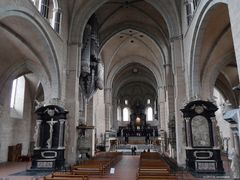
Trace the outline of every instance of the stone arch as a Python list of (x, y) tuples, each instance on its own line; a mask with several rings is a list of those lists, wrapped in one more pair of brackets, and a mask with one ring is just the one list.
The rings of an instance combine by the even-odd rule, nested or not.
[(200, 91), (201, 87), (200, 88), (201, 82), (201, 73), (202, 69), (199, 69), (200, 57), (201, 49), (203, 41), (204, 33), (207, 27), (206, 28), (209, 19), (211, 18), (211, 13), (215, 11), (214, 10), (220, 6), (226, 6), (227, 8), (227, 4), (223, 2), (212, 1), (207, 3), (206, 3), (204, 7), (203, 7), (197, 20), (196, 26), (194, 30), (191, 46), (191, 50), (189, 68), (190, 79), (189, 94), (190, 97), (196, 96), (200, 95)]
[[(127, 83), (134, 81), (132, 80), (136, 80), (133, 78), (128, 78), (127, 80), (123, 80), (123, 81), (119, 83), (116, 89), (114, 89), (113, 97), (116, 97), (117, 94), (123, 85), (124, 87), (125, 84), (129, 84)], [(143, 82), (143, 83), (147, 82), (148, 79), (146, 78), (143, 78), (137, 82)], [(151, 89), (154, 89), (156, 94), (157, 94), (157, 92), (152, 83), (147, 84), (153, 88)]]
[[(51, 93), (49, 92), (51, 88), (50, 86), (50, 82), (47, 75), (44, 71), (43, 66), (42, 68), (40, 64), (33, 63), (33, 62), (29, 60), (25, 60), (24, 62), (20, 64), (20, 63), (12, 65), (8, 70), (4, 72), (0, 79), (0, 86), (3, 87), (12, 82), (12, 80), (24, 74), (30, 73), (34, 73), (37, 77), (42, 77), (38, 80), (41, 82), (44, 92), (46, 92), (46, 96), (47, 96)], [(0, 98), (1, 96), (1, 94), (3, 89), (1, 89), (0, 94)]]
[(157, 82), (158, 87), (163, 86), (164, 83), (165, 85), (164, 75), (161, 70), (161, 73), (151, 61), (145, 59), (145, 58), (137, 56), (131, 56), (133, 57), (128, 57), (122, 60), (121, 61), (121, 62), (116, 63), (107, 76), (106, 80), (107, 80), (105, 84), (106, 88), (111, 88), (114, 78), (119, 71), (123, 68), (129, 64), (129, 62), (134, 63), (138, 63), (148, 68), (154, 75)]
[[(31, 58), (27, 57), (26, 59), (31, 60), (39, 64), (41, 68), (46, 75), (49, 82), (49, 86), (48, 90), (49, 94), (49, 98), (59, 98), (61, 94), (60, 83), (60, 79), (59, 68), (57, 60), (57, 56), (55, 51), (54, 46), (47, 31), (43, 27), (40, 22), (29, 14), (20, 10), (14, 10), (10, 9), (0, 15), (0, 25), (1, 29), (17, 42), (21, 44), (20, 48), (24, 48), (25, 54), (31, 54)], [(11, 24), (12, 21), (17, 21), (21, 22), (22, 29)], [(29, 31), (33, 32), (34, 39), (28, 36), (28, 28), (29, 26)]]
[[(213, 96), (213, 91), (215, 84), (216, 81), (221, 69), (234, 59), (235, 59), (235, 55), (234, 52), (231, 52), (224, 57), (221, 58), (223, 59), (217, 59), (216, 61), (212, 62), (208, 62), (207, 67), (209, 67), (205, 69), (203, 75), (204, 73), (202, 84), (202, 90), (203, 92), (202, 97), (206, 99)], [(227, 96), (235, 105), (236, 103), (236, 101), (232, 90)], [(223, 91), (224, 95), (226, 94)], [(210, 64), (214, 64), (214, 66), (212, 65)]]

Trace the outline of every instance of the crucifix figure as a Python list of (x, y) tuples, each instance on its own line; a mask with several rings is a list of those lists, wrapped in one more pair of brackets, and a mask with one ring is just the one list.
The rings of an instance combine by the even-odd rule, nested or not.
[(54, 121), (53, 118), (52, 116), (51, 121), (46, 122), (48, 123), (50, 127), (49, 132), (49, 139), (47, 141), (47, 145), (48, 149), (50, 149), (52, 145), (52, 140), (53, 132), (53, 128), (54, 124), (58, 122), (59, 121)]

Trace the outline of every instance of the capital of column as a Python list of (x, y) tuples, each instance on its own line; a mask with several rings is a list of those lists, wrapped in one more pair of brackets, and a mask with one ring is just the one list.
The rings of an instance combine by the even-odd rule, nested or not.
[(59, 120), (60, 124), (62, 124), (67, 120), (63, 119), (61, 119)]
[(188, 124), (189, 120), (190, 122), (190, 117), (186, 117), (184, 118)]

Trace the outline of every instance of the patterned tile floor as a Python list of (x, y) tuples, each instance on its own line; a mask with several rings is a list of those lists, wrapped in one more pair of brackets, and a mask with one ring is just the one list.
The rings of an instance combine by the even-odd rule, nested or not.
[[(105, 180), (135, 180), (136, 178), (137, 171), (139, 160), (139, 156), (124, 155), (121, 161), (114, 167), (112, 168), (115, 168), (114, 174), (110, 174), (103, 177), (91, 177), (88, 179), (92, 180), (96, 180), (98, 179)], [(13, 174), (19, 172), (24, 171), (30, 168), (32, 163), (28, 162), (18, 162), (12, 163), (8, 162), (10, 163), (4, 163), (0, 164), (0, 180), (43, 180), (43, 177), (39, 176), (10, 176)], [(205, 176), (204, 178), (196, 178), (193, 176), (188, 172), (177, 172), (177, 176), (179, 180), (214, 180), (225, 179), (230, 180), (233, 178), (229, 178), (229, 175), (224, 176), (226, 177), (220, 176), (214, 177), (213, 175), (209, 176)], [(223, 158), (224, 165), (225, 171), (229, 172), (229, 166), (230, 166), (227, 162), (227, 160)]]

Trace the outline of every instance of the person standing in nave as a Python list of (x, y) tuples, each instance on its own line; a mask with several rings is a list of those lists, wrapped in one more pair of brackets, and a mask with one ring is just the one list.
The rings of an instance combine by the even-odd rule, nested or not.
[(131, 150), (133, 156), (134, 154), (134, 147), (132, 145)]
[(134, 155), (136, 155), (136, 146), (132, 147), (134, 148)]

